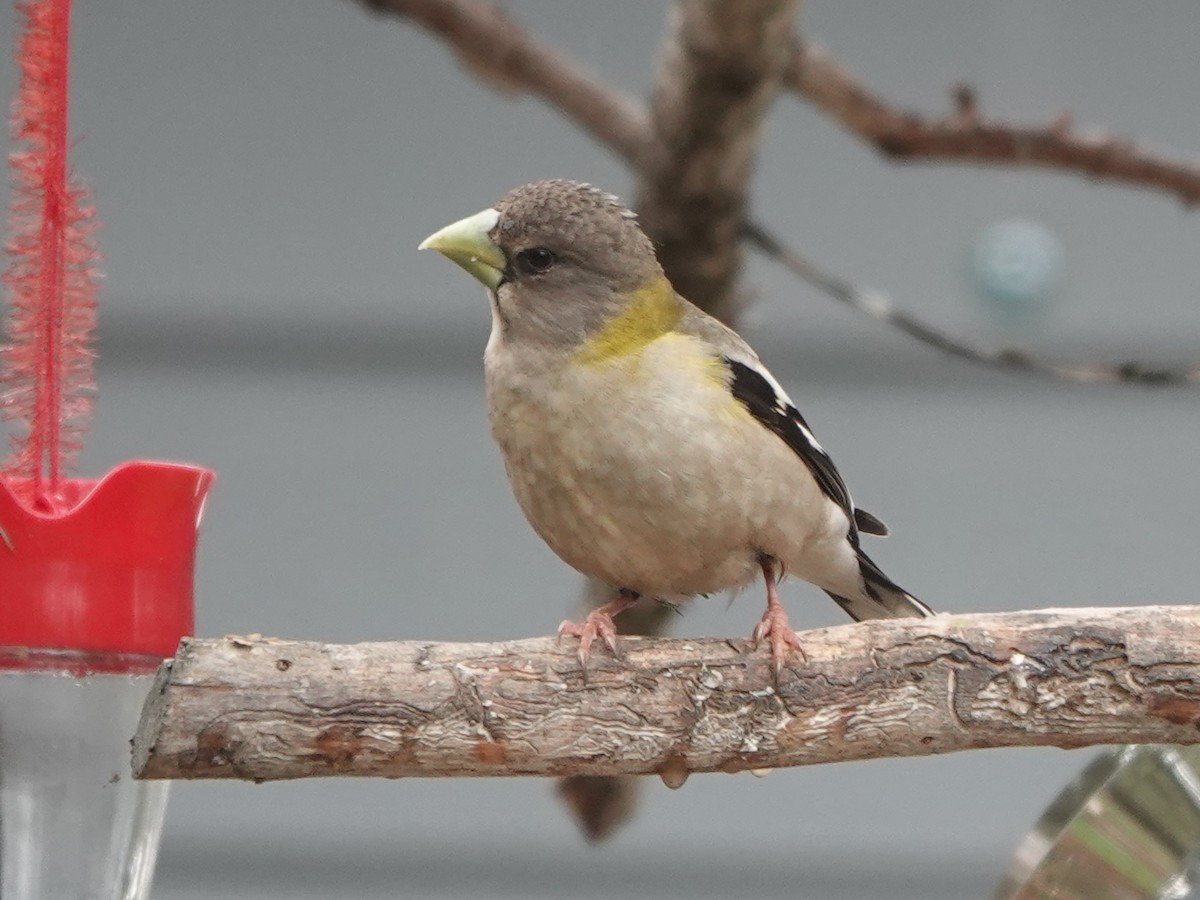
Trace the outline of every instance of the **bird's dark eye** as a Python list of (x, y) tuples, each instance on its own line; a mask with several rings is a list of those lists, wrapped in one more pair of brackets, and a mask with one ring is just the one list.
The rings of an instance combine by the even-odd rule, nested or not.
[(516, 257), (516, 264), (519, 271), (524, 274), (537, 274), (544, 273), (554, 265), (557, 260), (556, 255), (549, 249), (542, 247), (535, 247), (521, 250)]

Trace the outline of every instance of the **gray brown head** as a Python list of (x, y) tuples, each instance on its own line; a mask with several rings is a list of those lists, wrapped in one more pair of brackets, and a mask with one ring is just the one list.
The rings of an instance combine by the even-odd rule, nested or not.
[(425, 240), (420, 247), (438, 250), (483, 283), (490, 293), (502, 338), (543, 343), (579, 343), (620, 313), (639, 292), (666, 284), (651, 243), (637, 223), (635, 216), (613, 196), (584, 183), (551, 179), (518, 187), (490, 208), (445, 227)]

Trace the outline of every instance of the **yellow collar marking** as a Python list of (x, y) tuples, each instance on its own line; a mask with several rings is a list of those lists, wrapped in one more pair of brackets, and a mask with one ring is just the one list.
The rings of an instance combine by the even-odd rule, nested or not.
[(666, 278), (660, 276), (634, 291), (625, 309), (610, 320), (595, 334), (587, 338), (575, 356), (577, 361), (588, 364), (596, 364), (637, 353), (653, 341), (672, 331), (682, 318), (683, 308)]

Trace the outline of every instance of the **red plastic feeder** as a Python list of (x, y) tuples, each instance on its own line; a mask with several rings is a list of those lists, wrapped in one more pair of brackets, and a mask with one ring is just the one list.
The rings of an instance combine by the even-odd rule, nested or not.
[(181, 637), (194, 632), (194, 613), (192, 587), (197, 531), (204, 500), (214, 477), (210, 471), (192, 466), (138, 461), (121, 464), (101, 480), (67, 480), (69, 510), (56, 513), (42, 513), (18, 499), (29, 487), (0, 475), (0, 653), (6, 666), (40, 665), (47, 661), (45, 651), (68, 651), (110, 671), (116, 657), (151, 657), (154, 664), (173, 653)]

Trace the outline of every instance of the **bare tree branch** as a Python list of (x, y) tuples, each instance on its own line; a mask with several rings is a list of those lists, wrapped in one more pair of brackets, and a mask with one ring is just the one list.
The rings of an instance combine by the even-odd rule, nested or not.
[[(713, 0), (678, 0), (671, 9), (652, 101), (646, 149), (637, 162), (637, 208), (642, 225), (653, 241), (667, 276), (682, 295), (732, 326), (738, 311), (736, 287), (743, 259), (742, 226), (746, 219), (749, 182), (759, 148), (766, 111), (779, 90), (791, 43), (791, 31), (799, 0), (741, 0), (736, 4)], [(637, 779), (596, 777), (585, 773), (563, 779), (559, 791), (591, 840), (601, 840), (634, 811)], [(619, 622), (621, 633), (659, 635), (668, 631), (672, 614), (665, 604), (644, 604), (639, 615)], [(589, 584), (590, 601), (612, 599), (612, 588)]]
[(1069, 116), (1062, 115), (1043, 125), (1025, 125), (983, 117), (972, 89), (959, 84), (954, 90), (955, 109), (949, 115), (935, 119), (895, 109), (861, 83), (822, 49), (797, 39), (786, 75), (786, 84), (889, 158), (1046, 168), (1075, 173), (1098, 180), (1156, 189), (1174, 195), (1189, 208), (1200, 202), (1200, 160), (1180, 160), (1146, 151), (1129, 139), (1077, 131)]
[(185, 641), (174, 661), (165, 664), (149, 697), (134, 744), (134, 772), (142, 778), (237, 778), (257, 781), (320, 776), (658, 775), (675, 787), (692, 772), (737, 771), (872, 758), (912, 756), (1000, 746), (1200, 742), (1200, 608), (1189, 606), (1048, 611), (876, 621), (812, 631), (802, 636), (807, 657), (773, 680), (768, 655), (739, 641), (623, 639), (620, 661), (597, 652), (585, 678), (571, 644), (542, 638), (494, 644), (391, 643), (331, 645), (250, 637)]
[[(664, 249), (664, 264), (681, 293), (728, 318), (736, 306), (731, 289), (741, 261), (735, 246), (728, 243), (729, 227), (738, 226), (762, 251), (835, 298), (945, 352), (985, 365), (1075, 381), (1168, 384), (1200, 381), (1200, 367), (1174, 369), (1132, 361), (1118, 364), (1046, 361), (1017, 348), (987, 350), (949, 336), (892, 305), (882, 293), (866, 292), (820, 270), (784, 245), (761, 224), (745, 219), (745, 185), (758, 135), (742, 143), (724, 132), (739, 118), (714, 119), (694, 148), (687, 130), (675, 125), (673, 134), (659, 135), (655, 178), (643, 177), (643, 221)], [(542, 98), (640, 171), (653, 138), (644, 107), (602, 83), (517, 25), (496, 5), (480, 0), (358, 0), (370, 9), (406, 18), (441, 38), (484, 81), (506, 92), (528, 92)], [(788, 60), (780, 78), (860, 135), (893, 155), (907, 156), (915, 134), (954, 135), (921, 146), (965, 147), (963, 134), (989, 135), (1009, 128), (995, 122), (982, 127), (970, 93), (960, 93), (958, 114), (933, 123), (889, 108), (820, 49), (790, 37)], [(1200, 191), (1200, 167), (1146, 156), (1153, 178), (1143, 183), (1131, 176), (1140, 169), (1119, 163), (1134, 182), (1169, 187), (1178, 184), (1185, 200)], [(671, 151), (695, 159), (692, 178), (702, 186), (711, 178), (734, 177), (709, 220), (703, 193), (673, 187), (684, 168), (672, 162)], [(736, 85), (738, 61), (734, 53), (733, 73), (717, 79), (708, 100), (692, 99), (693, 115), (707, 122), (726, 80)], [(1084, 169), (1095, 175), (1106, 159), (1126, 159), (1121, 153), (1107, 156), (1085, 140), (1079, 147), (1093, 146)], [(1014, 148), (1021, 159), (963, 157), (963, 161), (1051, 165)], [(1021, 128), (1003, 140), (986, 138), (989, 147), (1023, 148)], [(679, 101), (668, 99), (684, 87), (679, 84), (659, 92), (658, 105), (670, 107)], [(670, 617), (659, 608), (648, 611), (652, 629)], [(693, 49), (694, 63), (705, 69), (704, 56)], [(742, 86), (743, 98), (756, 95)], [(761, 117), (762, 106), (748, 104)], [(1145, 157), (1128, 147), (1135, 158)]]
[(651, 140), (638, 168), (637, 210), (644, 227), (655, 241), (661, 263), (676, 289), (703, 309), (730, 323), (736, 311), (734, 289), (742, 262), (741, 231), (747, 216), (748, 183), (758, 152), (765, 112), (778, 92), (792, 45), (792, 28), (798, 4), (795, 0), (743, 0), (737, 4), (714, 0), (682, 0), (674, 6), (664, 44), (650, 118)]
[(444, 41), (456, 54), (461, 62), (484, 81), (505, 92), (528, 92), (542, 98), (627, 161), (636, 163), (650, 133), (643, 105), (590, 76), (571, 61), (518, 26), (496, 4), (474, 0), (358, 0), (363, 5), (379, 13), (396, 15), (414, 22)]
[(845, 280), (825, 272), (751, 221), (746, 227), (746, 237), (765, 254), (831, 297), (906, 334), (918, 341), (968, 361), (995, 368), (1034, 373), (1076, 383), (1132, 383), (1150, 386), (1177, 385), (1200, 382), (1200, 364), (1178, 368), (1156, 367), (1133, 361), (1123, 363), (1069, 362), (1049, 360), (1016, 348), (985, 349), (951, 336), (895, 305), (889, 296), (883, 292), (859, 288)]
[[(794, 38), (782, 75), (785, 84), (888, 156), (898, 159), (1044, 167), (1171, 193), (1190, 206), (1200, 202), (1200, 161), (1178, 159), (1140, 149), (1132, 140), (1075, 130), (1068, 116), (1060, 116), (1043, 125), (1026, 125), (982, 117), (973, 91), (961, 85), (954, 89), (955, 108), (950, 115), (933, 118), (895, 109), (863, 84), (820, 47)], [(404, 17), (444, 40), (466, 66), (495, 88), (511, 92), (529, 92), (547, 101), (624, 159), (636, 164), (649, 138), (649, 124), (643, 106), (594, 78), (554, 49), (526, 32), (495, 4), (483, 0), (357, 0), (376, 12)]]

